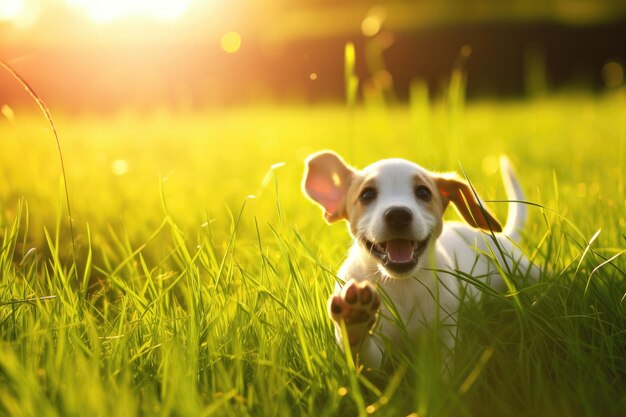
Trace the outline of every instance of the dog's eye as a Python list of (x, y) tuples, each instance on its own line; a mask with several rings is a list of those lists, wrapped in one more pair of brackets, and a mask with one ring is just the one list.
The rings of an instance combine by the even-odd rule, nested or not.
[(363, 189), (360, 195), (359, 194), (359, 199), (361, 202), (366, 204), (374, 200), (377, 196), (377, 192), (374, 188), (368, 187), (364, 189)]
[(432, 198), (432, 193), (428, 187), (422, 185), (415, 188), (415, 194), (418, 199), (425, 201), (430, 201)]

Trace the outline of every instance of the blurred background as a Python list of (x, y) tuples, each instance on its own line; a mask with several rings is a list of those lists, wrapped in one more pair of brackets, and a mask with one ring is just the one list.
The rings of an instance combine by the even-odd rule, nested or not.
[[(323, 103), (344, 100), (344, 47), (347, 41), (355, 42), (360, 98), (382, 94), (388, 102), (408, 100), (417, 80), (434, 94), (447, 84), (454, 66), (463, 65), (468, 74), (467, 95), (470, 99), (479, 97), (502, 98), (536, 95), (566, 87), (599, 90), (617, 87), (624, 82), (624, 62), (626, 58), (626, 1), (575, 0), (530, 1), (526, 0), (412, 0), (367, 1), (359, 0), (0, 0), (0, 58), (12, 65), (54, 109), (69, 112), (111, 112), (126, 108), (149, 109), (156, 107), (184, 110), (265, 103)], [(29, 98), (7, 73), (0, 74), (0, 101), (13, 109), (32, 104)]]
[[(210, 222), (227, 236), (232, 214), (254, 194), (254, 216), (271, 221), (278, 197), (282, 204), (280, 212), (302, 228), (324, 229), (318, 209), (305, 200), (299, 190), (304, 158), (314, 151), (331, 147), (358, 168), (383, 157), (402, 156), (436, 170), (464, 170), (477, 181), (484, 199), (502, 199), (496, 156), (504, 152), (521, 168), (530, 200), (568, 208), (584, 203), (585, 210), (572, 210), (586, 220), (588, 198), (603, 199), (607, 213), (623, 204), (626, 151), (626, 85), (623, 80), (626, 57), (626, 1), (544, 0), (411, 0), (375, 1), (349, 0), (0, 0), (0, 58), (18, 72), (48, 105), (58, 127), (79, 244), (87, 240), (86, 224), (94, 230), (93, 242), (105, 248), (110, 230), (141, 244), (162, 223), (164, 213), (171, 213), (180, 225), (192, 231)], [(43, 243), (43, 226), (66, 233), (64, 190), (57, 149), (49, 124), (25, 90), (7, 71), (0, 69), (0, 220), (12, 221), (22, 199), (28, 203), (32, 242)], [(626, 219), (604, 213), (597, 216), (619, 230)], [(347, 238), (342, 225), (335, 231), (340, 246)], [(507, 208), (502, 204), (494, 208), (501, 218)]]

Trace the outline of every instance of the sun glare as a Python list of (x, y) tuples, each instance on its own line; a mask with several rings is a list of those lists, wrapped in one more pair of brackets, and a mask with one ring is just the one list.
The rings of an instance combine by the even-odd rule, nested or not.
[(69, 0), (70, 4), (83, 10), (92, 21), (96, 23), (108, 23), (120, 19), (132, 17), (137, 17), (152, 18), (164, 21), (173, 21), (182, 17), (189, 7), (191, 0)]
[[(121, 19), (132, 18), (141, 18), (162, 21), (175, 21), (182, 17), (188, 10), (193, 0), (59, 0), (58, 3), (82, 12), (91, 22), (105, 24)], [(27, 27), (39, 19), (41, 12), (52, 8), (46, 0), (0, 0), (0, 22), (11, 22), (19, 27)]]
[(0, 21), (4, 21), (13, 20), (17, 18), (21, 13), (24, 5), (22, 0), (2, 0), (0, 3)]

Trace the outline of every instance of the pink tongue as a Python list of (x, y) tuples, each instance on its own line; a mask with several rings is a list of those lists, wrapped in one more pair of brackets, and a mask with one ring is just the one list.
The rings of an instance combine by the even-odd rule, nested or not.
[(413, 260), (413, 246), (410, 240), (406, 239), (392, 239), (387, 242), (386, 249), (389, 260), (396, 263), (405, 263), (409, 262)]

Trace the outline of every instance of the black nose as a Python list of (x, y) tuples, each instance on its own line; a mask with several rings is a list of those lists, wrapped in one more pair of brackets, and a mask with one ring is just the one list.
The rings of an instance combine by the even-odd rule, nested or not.
[(392, 228), (396, 229), (400, 229), (406, 227), (411, 223), (412, 219), (412, 214), (410, 210), (404, 207), (390, 207), (384, 214), (384, 219), (387, 225)]

